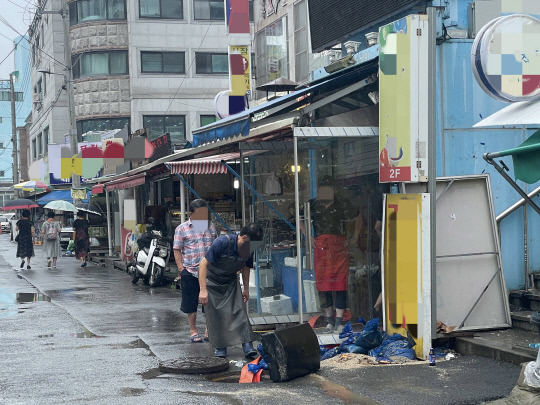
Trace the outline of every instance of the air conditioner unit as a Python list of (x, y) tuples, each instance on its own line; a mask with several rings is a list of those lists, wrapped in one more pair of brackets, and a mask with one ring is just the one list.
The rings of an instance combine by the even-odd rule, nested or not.
[(34, 93), (32, 96), (33, 103), (36, 104), (41, 104), (42, 102), (42, 94), (40, 93)]

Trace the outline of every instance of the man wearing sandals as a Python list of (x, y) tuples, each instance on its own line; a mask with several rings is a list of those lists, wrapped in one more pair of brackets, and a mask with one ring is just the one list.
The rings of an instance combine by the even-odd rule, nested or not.
[(207, 332), (202, 336), (198, 333), (196, 322), (197, 309), (199, 301), (199, 283), (198, 279), (199, 265), (201, 261), (217, 236), (215, 226), (209, 221), (208, 210), (205, 200), (197, 199), (191, 202), (189, 206), (190, 218), (188, 221), (181, 224), (175, 229), (173, 248), (176, 265), (179, 268), (182, 296), (180, 311), (187, 313), (190, 331), (190, 341), (193, 343), (199, 343), (208, 340)]

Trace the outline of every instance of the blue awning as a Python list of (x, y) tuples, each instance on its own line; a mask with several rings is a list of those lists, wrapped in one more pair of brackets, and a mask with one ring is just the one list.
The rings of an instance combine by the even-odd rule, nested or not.
[[(45, 205), (50, 202), (57, 200), (61, 200), (73, 203), (73, 200), (71, 196), (71, 189), (65, 190), (55, 190), (50, 192), (41, 198), (37, 199), (37, 204), (41, 206)], [(87, 199), (82, 200), (82, 202), (88, 202), (88, 196)]]
[(338, 89), (356, 82), (365, 78), (377, 72), (378, 68), (378, 57), (364, 63), (349, 67), (329, 76), (323, 81), (270, 101), (200, 128), (193, 131), (193, 146), (195, 147), (209, 142), (226, 139), (236, 136), (249, 136), (250, 126), (253, 117), (260, 119), (287, 112), (292, 111), (304, 105), (310, 101), (302, 97), (309, 94), (311, 98), (326, 93), (337, 91)]

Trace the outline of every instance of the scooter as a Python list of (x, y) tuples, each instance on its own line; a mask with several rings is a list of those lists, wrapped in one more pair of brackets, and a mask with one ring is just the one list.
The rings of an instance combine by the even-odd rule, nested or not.
[(170, 256), (170, 244), (168, 239), (163, 237), (160, 231), (152, 230), (153, 218), (149, 219), (150, 225), (147, 229), (147, 232), (137, 239), (137, 244), (139, 248), (135, 253), (133, 261), (128, 266), (128, 270), (131, 275), (131, 283), (136, 284), (141, 278), (144, 284), (153, 287), (160, 285), (164, 277), (164, 272)]

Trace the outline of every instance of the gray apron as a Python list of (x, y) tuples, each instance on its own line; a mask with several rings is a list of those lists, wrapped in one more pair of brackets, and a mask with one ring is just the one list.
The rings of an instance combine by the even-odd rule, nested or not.
[(227, 234), (228, 242), (227, 255), (223, 255), (215, 264), (209, 263), (207, 274), (208, 303), (205, 307), (205, 312), (209, 337), (211, 343), (214, 348), (222, 348), (252, 341), (252, 332), (242, 295), (237, 272), (245, 267), (245, 260), (231, 256), (231, 238)]

